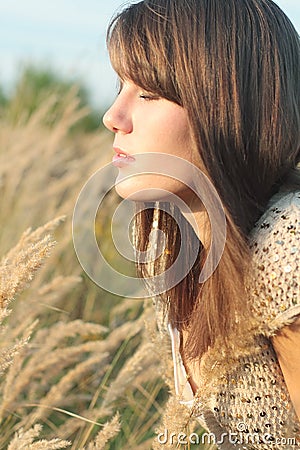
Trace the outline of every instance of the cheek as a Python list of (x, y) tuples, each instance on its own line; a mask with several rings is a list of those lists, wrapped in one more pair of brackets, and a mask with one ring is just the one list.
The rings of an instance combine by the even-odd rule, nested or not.
[(184, 126), (180, 122), (177, 127), (176, 122), (169, 129), (165, 128), (165, 132), (161, 134), (160, 141), (160, 148), (164, 148), (166, 153), (176, 156), (178, 156), (186, 160), (191, 162), (192, 158), (192, 142), (190, 132), (188, 126)]

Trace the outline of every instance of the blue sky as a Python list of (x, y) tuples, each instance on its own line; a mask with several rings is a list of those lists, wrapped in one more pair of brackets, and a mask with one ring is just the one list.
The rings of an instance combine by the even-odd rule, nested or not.
[[(107, 25), (111, 17), (125, 2), (118, 0), (0, 0), (0, 53), (1, 61), (0, 84), (7, 89), (11, 89), (23, 65), (29, 62), (46, 67), (50, 67), (68, 77), (83, 81), (90, 91), (92, 100), (95, 106), (99, 107), (109, 104), (114, 96), (116, 80), (110, 67), (105, 46), (105, 34)], [(285, 11), (300, 33), (300, 0), (277, 0), (278, 5)]]

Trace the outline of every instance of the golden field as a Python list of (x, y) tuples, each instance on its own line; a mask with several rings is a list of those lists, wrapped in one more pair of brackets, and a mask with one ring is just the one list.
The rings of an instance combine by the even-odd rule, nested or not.
[[(172, 387), (170, 366), (166, 371), (165, 350), (156, 331), (152, 302), (114, 296), (96, 286), (84, 273), (77, 259), (72, 242), (72, 214), (77, 197), (86, 180), (100, 167), (110, 161), (112, 137), (101, 128), (86, 132), (75, 126), (88, 114), (87, 106), (82, 106), (75, 88), (71, 88), (62, 95), (54, 92), (48, 95), (29, 113), (24, 106), (18, 111), (16, 102), (2, 108), (0, 120), (0, 179), (1, 199), (0, 220), (1, 224), (0, 243), (1, 270), (0, 275), (0, 372), (0, 449), (16, 450), (25, 449), (122, 449), (179, 448), (171, 445), (160, 445), (155, 437), (159, 429), (184, 430), (188, 419), (187, 413), (167, 394)], [(108, 240), (111, 216), (118, 202), (116, 194), (110, 193), (106, 205), (107, 215), (101, 215), (97, 224), (99, 239)]]

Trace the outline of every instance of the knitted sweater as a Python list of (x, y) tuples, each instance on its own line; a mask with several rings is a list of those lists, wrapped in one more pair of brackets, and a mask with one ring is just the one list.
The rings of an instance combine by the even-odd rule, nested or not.
[(253, 254), (253, 269), (251, 273), (250, 293), (253, 300), (252, 306), (253, 314), (257, 316), (263, 325), (263, 330), (256, 338), (257, 348), (250, 349), (247, 355), (240, 358), (232, 369), (228, 368), (219, 380), (215, 390), (210, 393), (210, 397), (205, 399), (201, 390), (194, 396), (186, 375), (179, 350), (180, 338), (178, 331), (168, 326), (171, 339), (176, 393), (180, 401), (190, 407), (193, 415), (210, 434), (206, 438), (223, 450), (232, 449), (267, 450), (300, 449), (300, 425), (292, 405), (280, 367), (270, 339), (280, 328), (293, 322), (300, 313), (300, 302), (299, 289), (300, 191), (290, 188), (282, 188), (270, 201), (265, 212), (256, 224), (250, 236), (250, 244)]

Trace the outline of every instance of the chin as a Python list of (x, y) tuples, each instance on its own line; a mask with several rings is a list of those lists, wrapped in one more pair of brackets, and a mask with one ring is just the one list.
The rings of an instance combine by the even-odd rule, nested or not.
[(121, 198), (137, 202), (169, 202), (181, 205), (185, 203), (186, 199), (182, 194), (182, 190), (177, 188), (183, 187), (176, 182), (169, 182), (165, 179), (160, 179), (151, 175), (144, 175), (141, 177), (137, 177), (124, 179), (117, 177), (115, 188), (116, 192)]
[(139, 202), (145, 202), (166, 201), (170, 201), (171, 199), (170, 193), (164, 190), (157, 188), (147, 188), (139, 187), (139, 188), (128, 185), (130, 183), (122, 182), (115, 186), (115, 190), (120, 197), (124, 199)]

